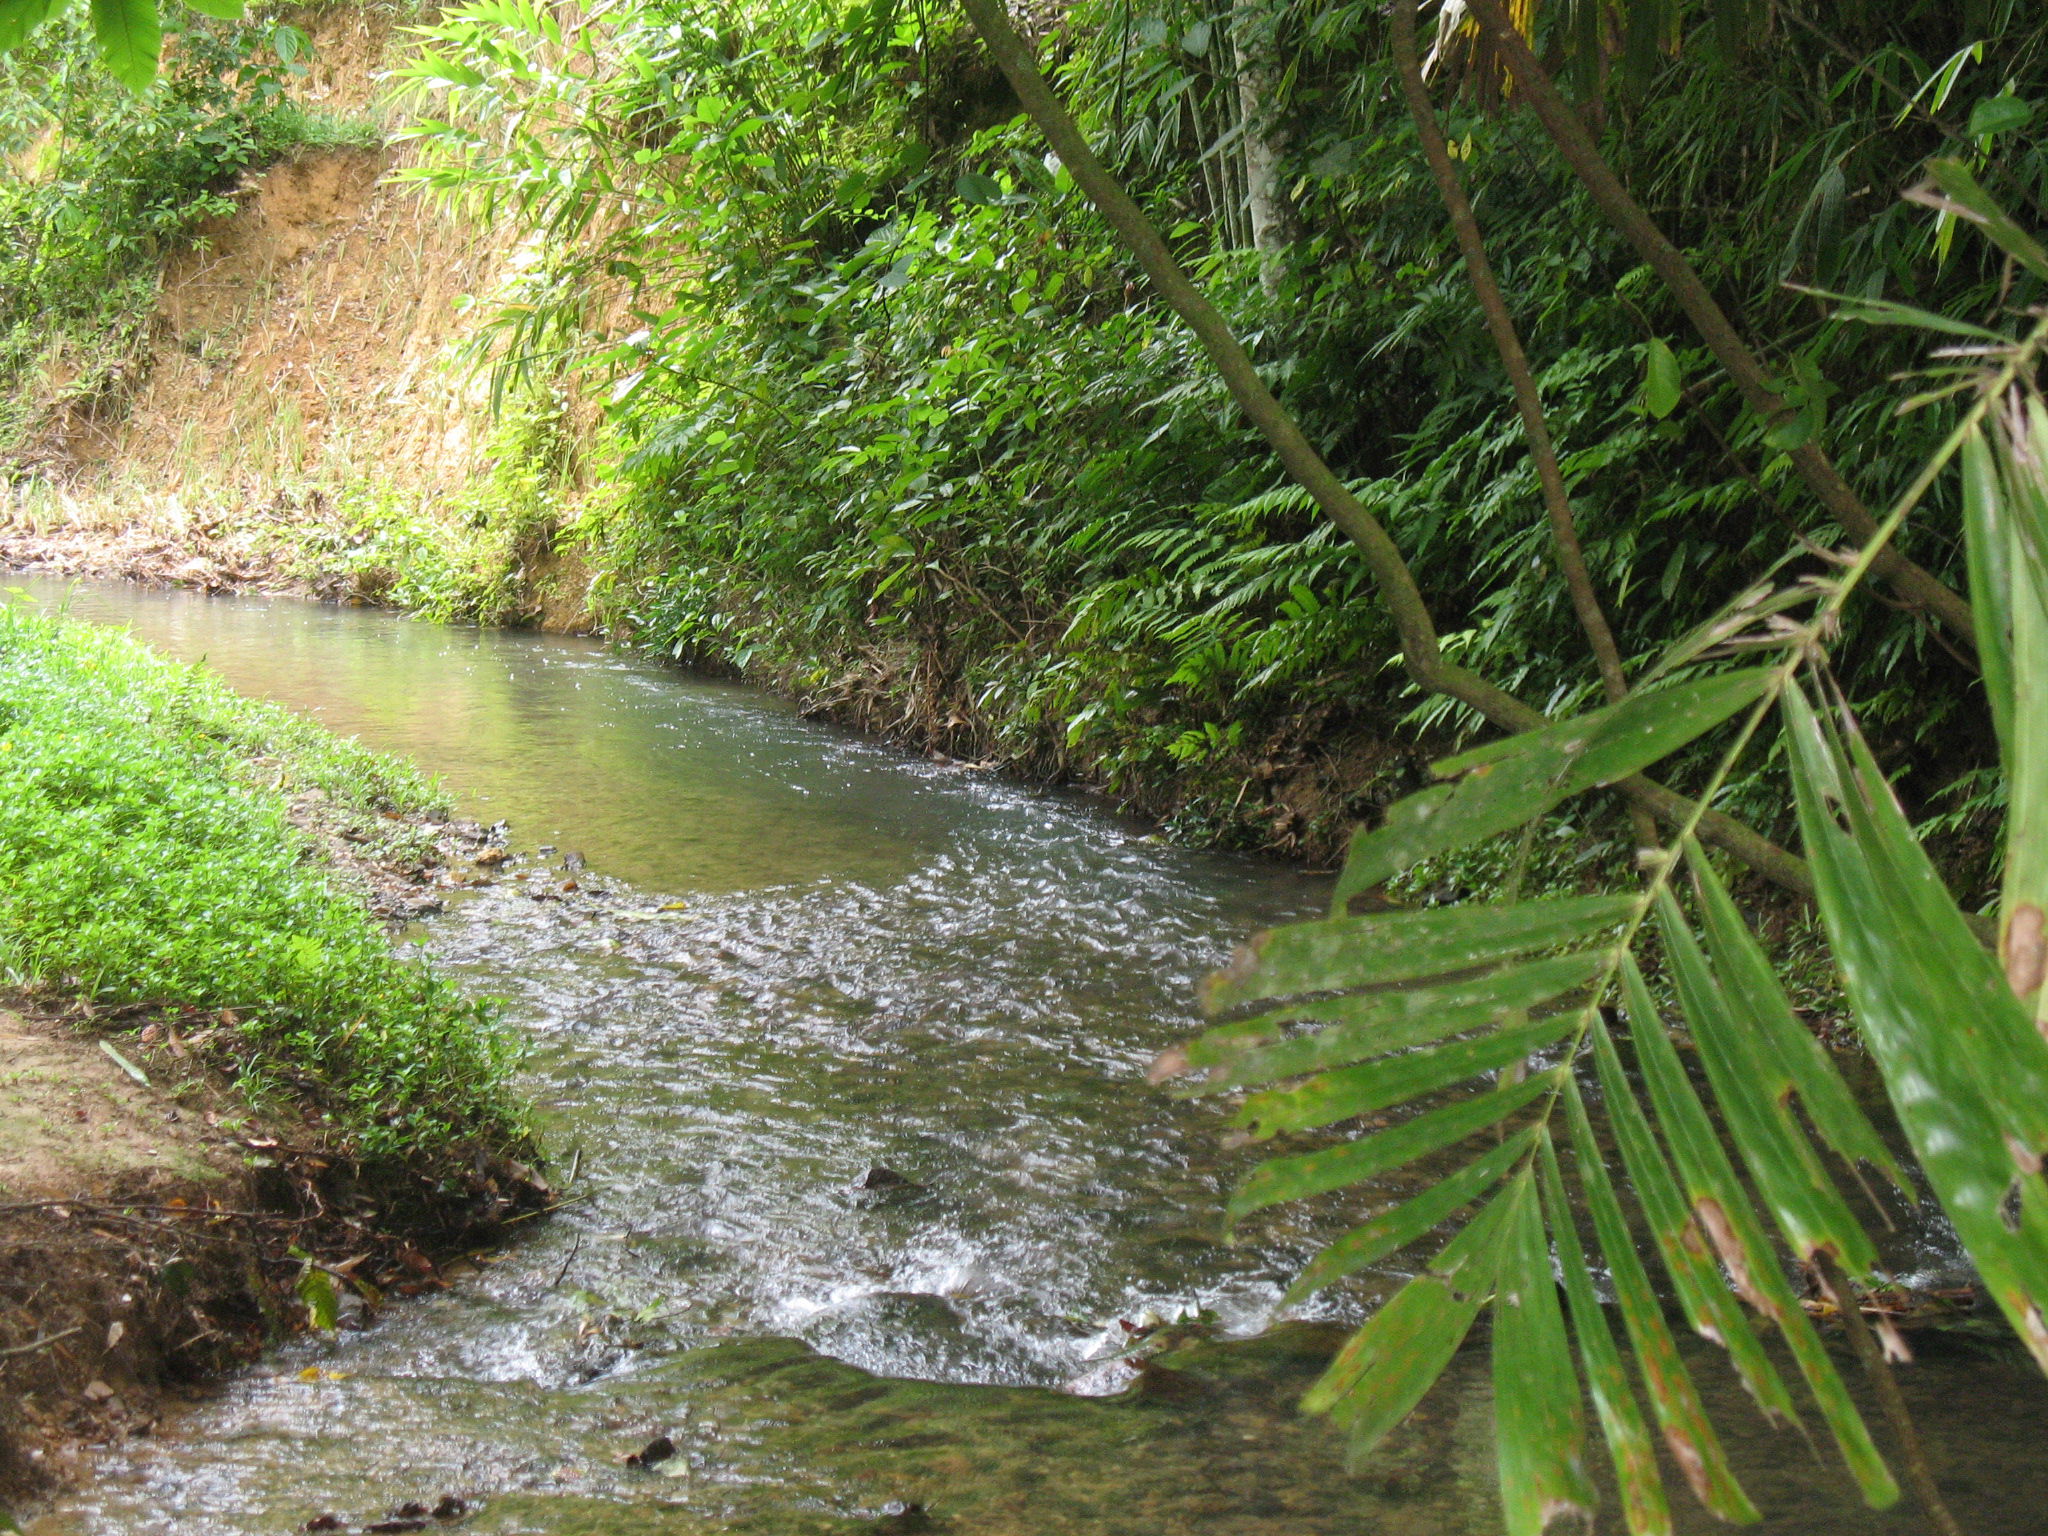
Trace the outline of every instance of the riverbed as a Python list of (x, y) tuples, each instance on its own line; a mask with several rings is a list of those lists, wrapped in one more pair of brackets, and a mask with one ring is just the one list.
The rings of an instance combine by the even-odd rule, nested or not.
[[(493, 1532), (877, 1532), (1481, 1536), (1496, 1523), (1484, 1353), (1460, 1361), (1419, 1419), (1355, 1476), (1345, 1474), (1339, 1436), (1291, 1408), (1340, 1326), (1400, 1279), (1399, 1267), (1282, 1321), (1275, 1308), (1295, 1269), (1342, 1226), (1345, 1210), (1284, 1211), (1226, 1242), (1219, 1210), (1253, 1153), (1228, 1148), (1219, 1110), (1146, 1087), (1144, 1065), (1195, 1027), (1194, 986), (1250, 930), (1317, 912), (1325, 884), (1280, 865), (1176, 849), (1091, 801), (920, 758), (805, 720), (775, 698), (618, 655), (591, 641), (432, 627), (357, 608), (27, 582), (38, 597), (107, 623), (443, 776), (464, 815), (508, 823), (514, 862), (405, 936), (472, 991), (497, 997), (532, 1048), (526, 1076), (573, 1203), (500, 1252), (478, 1255), (448, 1292), (388, 1306), (365, 1330), (284, 1347), (105, 1459), (101, 1477), (33, 1527), (38, 1536), (285, 1532), (331, 1510), (355, 1529), (409, 1500), (465, 1499), (470, 1530)], [(2024, 1365), (1943, 1349), (1907, 1376), (1965, 1524), (1983, 1536), (2048, 1530), (2048, 1395)], [(1772, 1437), (1702, 1363), (1770, 1532), (1905, 1533), (1921, 1528), (1912, 1515), (1869, 1516), (1794, 1436)], [(1132, 1388), (1116, 1354), (1161, 1322), (1189, 1341), (1178, 1370)], [(676, 1453), (648, 1468), (620, 1461), (660, 1435)]]

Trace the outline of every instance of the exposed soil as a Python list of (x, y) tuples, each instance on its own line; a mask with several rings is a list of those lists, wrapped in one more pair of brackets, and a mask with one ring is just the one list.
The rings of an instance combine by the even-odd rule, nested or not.
[[(377, 602), (397, 577), (363, 549), (365, 515), (432, 518), (490, 469), (488, 381), (457, 353), (468, 300), (490, 294), (518, 264), (520, 244), (499, 232), (468, 227), (392, 180), (403, 153), (384, 146), (311, 147), (244, 177), (233, 213), (211, 221), (166, 262), (149, 342), (117, 388), (53, 407), (45, 428), (12, 467), (30, 475), (0, 495), (0, 564), (59, 575), (125, 578), (216, 591), (293, 591), (345, 601)], [(392, 39), (409, 15), (376, 6), (338, 5), (296, 13), (314, 39), (313, 67), (297, 94), (334, 117), (375, 125)], [(585, 629), (580, 573), (534, 570), (532, 616), (559, 630)]]
[[(235, 1017), (158, 1003), (108, 1011), (74, 999), (10, 996), (0, 1010), (0, 1496), (27, 1497), (84, 1473), (93, 1446), (151, 1430), (163, 1393), (248, 1358), (280, 1335), (313, 1325), (316, 1305), (331, 1295), (342, 1327), (360, 1327), (386, 1298), (438, 1287), (444, 1258), (497, 1237), (507, 1223), (544, 1209), (554, 1195), (540, 1175), (515, 1158), (482, 1149), (425, 1163), (367, 1163), (333, 1146), (319, 1124), (251, 1114), (230, 1088)], [(438, 907), (437, 887), (455, 883), (454, 865), (490, 864), (496, 839), (474, 823), (425, 824), (344, 817), (315, 792), (292, 801), (291, 816), (332, 857), (337, 880), (394, 923)]]
[(79, 525), (54, 527), (44, 532), (0, 506), (0, 567), (24, 574), (93, 579), (127, 579), (154, 586), (182, 586), (213, 593), (246, 591), (305, 592), (308, 586), (291, 575), (274, 547), (266, 548), (246, 530), (234, 530), (217, 521), (199, 525), (188, 520), (182, 530), (161, 524), (108, 527)]

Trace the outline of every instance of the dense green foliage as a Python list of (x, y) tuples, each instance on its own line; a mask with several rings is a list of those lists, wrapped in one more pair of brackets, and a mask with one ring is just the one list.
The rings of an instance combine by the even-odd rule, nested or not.
[[(1078, 4), (1036, 39), (1074, 110), (1359, 502), (1328, 482), (1230, 345), (1198, 347), (1135, 277), (1150, 234), (1101, 182), (1019, 48), (1003, 56), (1033, 127), (958, 22), (886, 0), (749, 8), (628, 0), (569, 16), (519, 0), (477, 0), (427, 27), (407, 79), (419, 184), (536, 236), (520, 280), (482, 316), (502, 400), (540, 402), (579, 375), (605, 402), (616, 484), (568, 531), (602, 562), (611, 617), (674, 656), (752, 671), (907, 722), (928, 739), (1142, 788), (1178, 776), (1194, 819), (1223, 830), (1286, 742), (1404, 718), (1410, 737), (1471, 731), (1454, 697), (1514, 732), (1434, 765), (1444, 782), (1364, 819), (1326, 920), (1268, 934), (1211, 987), (1221, 1025), (1159, 1066), (1236, 1095), (1252, 1134), (1320, 1133), (1245, 1181), (1234, 1213), (1343, 1189), (1464, 1146), (1311, 1264), (1297, 1295), (1382, 1263), (1470, 1215), (1353, 1338), (1306, 1404), (1342, 1416), (1365, 1451), (1408, 1414), (1490, 1310), (1503, 1513), (1516, 1536), (1591, 1509), (1589, 1398), (1637, 1534), (1673, 1528), (1651, 1422), (1709, 1510), (1753, 1520), (1672, 1335), (1667, 1295), (1772, 1418), (1798, 1419), (1795, 1376), (1870, 1506), (1902, 1494), (1789, 1276), (1803, 1263), (1859, 1339), (1855, 1285), (1884, 1285), (1877, 1247), (1830, 1161), (1875, 1166), (1910, 1203), (1925, 1180), (2023, 1344), (2048, 1367), (2048, 1072), (2041, 689), (2048, 662), (2048, 408), (2039, 389), (2048, 252), (2021, 230), (2048, 210), (2048, 18), (2015, 0), (1748, 8), (1736, 0), (1534, 4), (1534, 46), (1578, 96), (1537, 125), (1544, 71), (1498, 14), (1491, 51), (1446, 28), (1435, 89), (1396, 94), (1380, 5), (1281, 0), (1230, 9)], [(1703, 843), (1745, 847), (1718, 816), (1727, 805), (1802, 847), (1741, 856), (1814, 896), (1852, 1017), (1918, 1163), (1905, 1170), (1798, 1016)], [(1583, 592), (1569, 591), (1501, 361), (1444, 224), (1462, 178), (1529, 349), (1591, 574), (1636, 685), (1598, 711)], [(1568, 797), (1620, 784), (1674, 826), (1632, 825), (1640, 871), (1527, 868)], [(1760, 385), (1657, 247), (1597, 193), (1577, 114), (1764, 360)], [(507, 429), (543, 428), (488, 492), (524, 538), (556, 516), (546, 424), (518, 408)], [(1384, 907), (1447, 858), (1496, 888), (1491, 906)], [(1891, 545), (1949, 584), (1926, 611), (1879, 602)], [(1975, 838), (1959, 903), (1893, 792), (1929, 827)], [(1811, 446), (1825, 442), (1850, 485), (1816, 512)], [(1442, 113), (1456, 169), (1425, 174), (1416, 134)], [(1341, 542), (1267, 452), (1270, 439), (1359, 547)], [(1937, 1528), (1940, 1494), (1909, 1441), (1899, 1464)], [(1185, 318), (1206, 313), (1156, 251), (1146, 268)], [(1417, 660), (1413, 609), (1429, 619), (1458, 677)], [(450, 563), (411, 591), (423, 606), (460, 577)], [(1929, 333), (1969, 344), (1928, 371)], [(1676, 1003), (1698, 1078), (1662, 1016)], [(1901, 373), (1933, 381), (1901, 411)], [(1636, 782), (1652, 768), (1698, 800)]]
[[(676, 655), (753, 670), (828, 696), (880, 672), (939, 738), (1133, 786), (1171, 774), (1200, 785), (1192, 819), (1221, 823), (1289, 724), (1312, 712), (1326, 732), (1413, 708), (1417, 724), (1464, 725), (1442, 700), (1407, 700), (1356, 556), (1316, 520), (1230, 405), (1190, 338), (1160, 310), (955, 21), (878, 1), (752, 13), (664, 0), (603, 9), (572, 35), (523, 5), (475, 5), (440, 24), (414, 70), (428, 183), (479, 208), (521, 214), (551, 238), (526, 290), (498, 318), (506, 367), (580, 354), (610, 389), (626, 485), (582, 530), (606, 552), (616, 616)], [(1605, 148), (1764, 351), (1802, 417), (1774, 430), (1743, 411), (1669, 304), (1523, 115), (1448, 103), (1481, 220), (1535, 358), (1594, 573), (1632, 662), (1780, 563), (1789, 530), (1836, 542), (1787, 469), (1783, 450), (1818, 433), (1875, 505), (1921, 462), (1944, 423), (1938, 411), (1896, 422), (1891, 378), (1922, 346), (1902, 333), (1840, 324), (1786, 281), (1980, 314), (2039, 291), (1896, 195), (1932, 150), (1962, 148), (2002, 196), (2036, 207), (2048, 178), (2032, 112), (2048, 92), (2041, 19), (2024, 6), (1803, 7), (1761, 45), (1730, 53), (1680, 8), (1680, 46), (1618, 68), (1607, 88)], [(1396, 535), (1462, 661), (1539, 704), (1583, 701), (1595, 682), (1552, 558), (1510, 400), (1395, 91), (1377, 8), (1316, 3), (1258, 6), (1241, 32), (1273, 65), (1259, 121), (1280, 145), (1292, 236), (1270, 259), (1246, 249), (1227, 163), (1246, 129), (1226, 27), (1199, 7), (1078, 6), (1050, 44), (1066, 93), (1328, 456)], [(1987, 759), (1962, 670), (1919, 620), (1877, 608), (1853, 614), (1837, 660), (1890, 756), (1913, 748), (1909, 790), (1923, 806)], [(1904, 542), (1924, 564), (1954, 574), (1954, 541), (1910, 528)], [(595, 293), (627, 290), (638, 324), (601, 331)], [(1752, 808), (1782, 808), (1782, 789), (1755, 788)], [(1675, 362), (1643, 397), (1647, 358)]]
[(284, 22), (236, 23), (195, 18), (173, 38), (173, 55), (161, 84), (141, 99), (93, 66), (81, 21), (58, 21), (38, 31), (26, 46), (0, 59), (0, 150), (10, 162), (0, 181), (0, 458), (36, 458), (36, 434), (123, 392), (146, 362), (158, 282), (165, 257), (209, 219), (230, 212), (236, 177), (303, 144), (335, 142), (352, 131), (308, 113), (287, 90), (307, 44), (303, 33)]
[[(1667, 1536), (1673, 1527), (1650, 1421), (1679, 1457), (1699, 1501), (1728, 1521), (1756, 1520), (1674, 1341), (1641, 1250), (1650, 1248), (1687, 1323), (1720, 1346), (1758, 1406), (1797, 1421), (1796, 1376), (1868, 1505), (1885, 1509), (1902, 1494), (1788, 1277), (1803, 1266), (1838, 1312), (1857, 1309), (1842, 1276), (1873, 1289), (1891, 1282), (1842, 1173), (1868, 1167), (1911, 1205), (1922, 1195), (1794, 1012), (1746, 920), (1687, 823), (1662, 847), (1636, 893), (1352, 914), (1349, 901), (1429, 856), (1532, 825), (1566, 797), (1653, 764), (1733, 718), (1744, 722), (1710, 782), (1710, 796), (1752, 742), (1776, 736), (1790, 761), (1802, 841), (1847, 1001), (1929, 1193), (1938, 1199), (2019, 1342), (2048, 1370), (2047, 1016), (2048, 780), (2040, 760), (2048, 717), (2048, 405), (2035, 382), (2048, 324), (2037, 311), (2015, 335), (1892, 306), (1882, 317), (1970, 339), (1969, 361), (1942, 363), (1932, 380), (1968, 406), (1932, 461), (1840, 576), (1785, 591), (1779, 624), (1731, 604), (1721, 638), (1743, 637), (1747, 666), (1709, 671), (1685, 643), (1668, 658), (1673, 682), (1435, 765), (1445, 783), (1402, 802), (1351, 846), (1329, 919), (1266, 933), (1209, 986), (1210, 1010), (1230, 1020), (1162, 1061), (1162, 1076), (1198, 1069), (1198, 1091), (1248, 1093), (1236, 1120), (1261, 1138), (1365, 1119), (1357, 1140), (1272, 1159), (1244, 1181), (1230, 1205), (1236, 1217), (1416, 1165), (1424, 1187), (1332, 1243), (1296, 1282), (1301, 1297), (1421, 1242), (1454, 1211), (1472, 1209), (1465, 1226), (1353, 1336), (1304, 1405), (1339, 1417), (1364, 1455), (1419, 1402), (1478, 1318), (1490, 1308), (1501, 1496), (1509, 1536), (1540, 1536), (1561, 1512), (1593, 1513), (1583, 1398), (1590, 1392), (1633, 1534)], [(1978, 654), (2010, 794), (1994, 955), (1944, 888), (1830, 677), (1827, 645), (1887, 541), (1949, 464), (1957, 464)], [(1933, 167), (1941, 190), (2019, 264), (2048, 280), (2048, 256), (1952, 160)], [(1931, 1530), (1956, 1532), (1931, 1475), (1910, 1442), (1897, 1449)], [(1703, 1081), (1687, 1070), (1643, 964), (1662, 967)], [(1614, 1304), (1600, 1300), (1581, 1234), (1587, 1226)], [(1455, 1172), (1419, 1161), (1479, 1138)], [(1623, 1362), (1632, 1353), (1650, 1417)], [(1391, 1107), (1420, 1110), (1385, 1129)], [(1851, 1323), (1868, 1359), (1879, 1347)]]
[(339, 893), (285, 813), (286, 794), (318, 788), (338, 811), (377, 822), (379, 812), (438, 809), (438, 794), (404, 765), (332, 736), (283, 710), (241, 699), (204, 671), (164, 660), (122, 633), (48, 619), (14, 603), (0, 609), (0, 965), (10, 985), (59, 987), (104, 1004), (157, 1004), (233, 1012), (232, 1043), (221, 1053), (257, 1100), (276, 1093), (323, 1110), (340, 1137), (366, 1154), (434, 1154), (471, 1140), (501, 1141), (519, 1132), (507, 1084), (511, 1048), (483, 1006), (463, 1001), (451, 985), (394, 953), (380, 926), (357, 900)]

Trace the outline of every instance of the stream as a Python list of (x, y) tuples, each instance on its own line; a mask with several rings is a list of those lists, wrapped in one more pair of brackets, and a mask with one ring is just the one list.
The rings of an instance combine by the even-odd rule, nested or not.
[[(1222, 1110), (1146, 1087), (1145, 1064), (1195, 1027), (1194, 986), (1250, 930), (1319, 911), (1326, 886), (1276, 864), (1172, 848), (1087, 800), (930, 762), (801, 718), (784, 702), (563, 638), (439, 628), (357, 608), (13, 580), (86, 620), (126, 624), (149, 643), (442, 775), (464, 815), (510, 823), (514, 863), (406, 935), (470, 990), (497, 997), (532, 1047), (525, 1075), (562, 1177), (574, 1157), (578, 1202), (465, 1268), (449, 1291), (390, 1305), (363, 1331), (285, 1345), (104, 1459), (98, 1479), (29, 1527), (34, 1536), (283, 1533), (331, 1510), (356, 1530), (401, 1502), (459, 1494), (476, 1507), (461, 1529), (489, 1533), (942, 1532), (966, 1535), (1490, 1536), (1498, 1528), (1485, 1355), (1468, 1351), (1415, 1420), (1353, 1476), (1336, 1430), (1292, 1408), (1343, 1325), (1400, 1280), (1399, 1266), (1274, 1325), (1279, 1296), (1306, 1256), (1400, 1185), (1359, 1206), (1281, 1212), (1225, 1242), (1221, 1203), (1256, 1153), (1225, 1148)], [(1971, 1536), (2048, 1531), (2048, 1391), (2024, 1363), (1943, 1345), (1904, 1375), (1937, 1469)], [(1902, 1536), (1925, 1528), (1909, 1510), (1870, 1515), (1796, 1435), (1773, 1435), (1704, 1355), (1695, 1365), (1770, 1532)], [(1125, 1324), (1197, 1317), (1171, 1376), (1126, 1392)], [(587, 862), (574, 900), (537, 899), (572, 850)], [(650, 1470), (619, 1463), (658, 1434), (677, 1454)], [(1675, 1488), (1682, 1530), (1716, 1529)], [(878, 1167), (910, 1182), (856, 1189)]]

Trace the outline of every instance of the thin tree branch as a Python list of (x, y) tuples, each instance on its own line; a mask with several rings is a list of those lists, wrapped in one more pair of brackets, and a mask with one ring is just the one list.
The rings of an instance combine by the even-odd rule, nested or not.
[[(1608, 218), (1663, 281), (1751, 407), (1762, 419), (1774, 425), (1792, 418), (1794, 410), (1775, 389), (1768, 374), (1687, 259), (1626, 190), (1498, 0), (1469, 0), (1469, 11), (1512, 70), (1516, 82), (1566, 162)], [(1968, 601), (1933, 575), (1886, 544), (1874, 569), (1908, 600), (1930, 611), (1974, 652), (1974, 624)], [(1789, 450), (1788, 457), (1828, 513), (1853, 537), (1868, 542), (1879, 524), (1817, 442), (1809, 441)]]
[(1535, 376), (1484, 247), (1482, 234), (1436, 117), (1421, 74), (1415, 31), (1414, 7), (1409, 0), (1397, 0), (1391, 9), (1393, 52), (1403, 91), (1429, 166), (1443, 200), (1489, 332), (1506, 371), (1537, 474), (1559, 562), (1576, 616), (1593, 652), (1608, 700), (1617, 701), (1628, 693), (1628, 684), (1619, 651), (1588, 571)]
[[(1238, 404), (1317, 506), (1361, 551), (1395, 629), (1405, 668), (1420, 688), (1452, 697), (1506, 732), (1529, 731), (1550, 723), (1548, 716), (1471, 670), (1443, 658), (1438, 631), (1407, 563), (1385, 529), (1319, 455), (1272, 393), (1224, 319), (1192, 283), (1152, 224), (1091, 149), (1041, 73), (1031, 51), (1009, 22), (1004, 0), (963, 0), (963, 5), (996, 62), (1070, 174), (1137, 259), (1159, 293), (1193, 331)], [(1708, 809), (1698, 822), (1699, 834), (1771, 881), (1810, 896), (1813, 881), (1805, 862), (1729, 816)], [(1667, 824), (1687, 825), (1697, 810), (1690, 800), (1638, 774), (1617, 786)]]
[[(1504, 295), (1487, 256), (1482, 233), (1436, 116), (1422, 74), (1415, 33), (1415, 6), (1408, 0), (1395, 0), (1391, 10), (1393, 53), (1407, 105), (1460, 247), (1467, 274), (1509, 381), (1537, 474), (1559, 564), (1576, 617), (1592, 651), (1608, 701), (1617, 703), (1630, 691), (1623, 662), (1588, 569), (1536, 379)], [(1638, 848), (1652, 848), (1657, 843), (1654, 820), (1643, 806), (1631, 804), (1630, 819)]]

